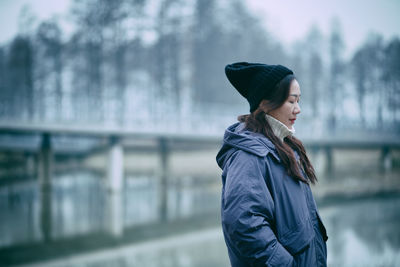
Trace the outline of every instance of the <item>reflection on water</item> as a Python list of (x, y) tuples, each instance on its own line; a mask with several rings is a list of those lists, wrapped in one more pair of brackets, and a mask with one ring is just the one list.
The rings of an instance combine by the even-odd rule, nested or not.
[(400, 197), (391, 197), (393, 198), (376, 199), (372, 199), (350, 203), (343, 205), (329, 207), (321, 209), (321, 214), (327, 227), (329, 232), (328, 249), (329, 256), (328, 261), (331, 266), (400, 266)]
[[(50, 236), (54, 239), (98, 230), (103, 228), (104, 216), (104, 190), (100, 183), (102, 181), (90, 173), (82, 172), (59, 176), (55, 178), (51, 190), (51, 212), (47, 212), (51, 217), (50, 222), (52, 226), (46, 227), (51, 231)], [(40, 189), (37, 181), (33, 179), (8, 185), (0, 188), (0, 206), (1, 204), (0, 217), (2, 222), (0, 230), (0, 246), (4, 246), (41, 240), (45, 234), (41, 229), (41, 217), (43, 213), (40, 196)]]
[[(59, 175), (54, 178), (51, 196), (51, 239), (57, 239), (100, 231), (118, 231), (118, 227), (126, 228), (137, 225), (142, 225), (159, 220), (159, 182), (156, 177), (126, 177), (122, 193), (113, 197), (106, 189), (104, 179), (98, 174), (92, 172), (79, 171), (64, 175)], [(320, 211), (328, 231), (328, 262), (330, 266), (400, 266), (400, 195), (384, 198), (374, 198), (320, 207)], [(38, 264), (32, 266), (54, 266), (58, 267), (99, 266), (229, 266), (227, 254), (220, 227), (172, 236), (101, 251), (81, 254), (77, 256)], [(34, 178), (0, 187), (0, 248), (18, 244), (44, 240), (41, 221), (40, 189)], [(219, 211), (220, 188), (219, 180), (200, 184), (188, 177), (170, 180), (167, 192), (167, 217), (169, 221), (201, 214), (214, 214)]]
[(35, 241), (41, 239), (39, 220), (39, 213), (40, 207), (38, 199), (39, 197), (39, 192), (37, 182), (32, 179), (30, 179), (23, 183), (18, 183), (8, 186), (4, 186), (0, 188), (0, 246), (4, 246), (27, 241)]
[(99, 231), (104, 228), (105, 210), (105, 191), (100, 179), (94, 175), (88, 172), (78, 172), (68, 175), (62, 175), (55, 178), (52, 191), (52, 231), (51, 236), (55, 239), (85, 233), (92, 231)]
[[(159, 208), (159, 180), (155, 177), (127, 177), (124, 181), (123, 193), (119, 194), (107, 191), (104, 179), (98, 174), (92, 172), (79, 171), (64, 175), (58, 175), (53, 178), (51, 193), (51, 212), (42, 210), (40, 198), (41, 194), (37, 181), (33, 179), (0, 187), (0, 217), (1, 221), (0, 232), (0, 247), (43, 240), (47, 234), (53, 239), (75, 236), (81, 234), (105, 231), (113, 233), (118, 232), (118, 228), (124, 228), (154, 222), (160, 219)], [(185, 218), (195, 215), (216, 213), (219, 205), (219, 188), (209, 184), (197, 184), (194, 179), (186, 178), (172, 180), (168, 186), (167, 193), (167, 220), (173, 220), (179, 218)], [(41, 219), (43, 212), (51, 217), (49, 225), (46, 225), (42, 231)]]

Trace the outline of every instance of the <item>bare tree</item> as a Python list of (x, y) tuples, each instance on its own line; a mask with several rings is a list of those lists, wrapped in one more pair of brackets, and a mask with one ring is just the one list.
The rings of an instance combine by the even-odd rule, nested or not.
[(10, 95), (10, 116), (15, 118), (22, 119), (26, 118), (31, 119), (34, 113), (33, 104), (33, 56), (31, 41), (27, 38), (19, 36), (14, 38), (11, 44), (7, 62), (8, 76), (8, 88)]
[(306, 96), (309, 101), (306, 102), (311, 104), (311, 109), (312, 115), (315, 119), (319, 113), (318, 99), (323, 99), (321, 92), (323, 76), (324, 72), (321, 54), (322, 46), (322, 35), (318, 27), (314, 25), (311, 29), (307, 37), (308, 54), (307, 63), (307, 77)]
[(35, 47), (36, 49), (37, 60), (35, 65), (36, 79), (35, 83), (36, 96), (35, 105), (39, 110), (40, 118), (45, 120), (48, 115), (54, 119), (62, 119), (63, 84), (62, 80), (63, 66), (62, 52), (63, 46), (61, 39), (61, 31), (58, 25), (55, 21), (45, 21), (40, 24), (37, 31), (36, 39), (37, 43)]
[[(218, 24), (216, 11), (217, 5), (216, 0), (197, 0), (195, 5), (193, 31), (194, 36), (193, 51), (193, 87), (194, 93), (193, 95), (197, 102), (205, 103), (214, 101), (218, 102), (219, 101), (224, 102), (224, 96), (218, 92), (223, 88), (223, 80), (219, 78), (222, 68), (223, 70), (224, 63), (220, 57), (226, 53), (226, 48), (223, 50), (223, 33), (221, 25)], [(229, 94), (224, 94), (225, 96), (229, 96)]]
[(152, 55), (152, 73), (158, 85), (158, 89), (154, 96), (154, 99), (159, 107), (165, 107), (158, 111), (163, 113), (167, 110), (171, 112), (171, 108), (175, 108), (174, 112), (179, 110), (180, 105), (181, 107), (181, 99), (182, 83), (181, 72), (183, 68), (181, 55), (182, 47), (182, 37), (183, 37), (181, 12), (179, 12), (180, 8), (184, 3), (180, 0), (164, 0), (160, 2), (156, 23), (157, 42), (151, 47)]
[(357, 98), (359, 106), (359, 111), (361, 118), (361, 123), (365, 126), (366, 121), (365, 112), (366, 114), (365, 105), (365, 99), (367, 95), (371, 95), (376, 98), (377, 116), (377, 127), (383, 127), (383, 117), (382, 113), (383, 107), (383, 97), (384, 87), (382, 83), (383, 55), (383, 45), (381, 36), (370, 36), (366, 43), (355, 53), (351, 62), (353, 66), (353, 70), (357, 93)]
[(385, 53), (383, 68), (383, 80), (385, 85), (388, 89), (385, 97), (387, 100), (388, 109), (392, 112), (393, 124), (396, 128), (396, 132), (400, 130), (398, 119), (399, 118), (398, 114), (400, 105), (400, 42), (399, 38), (393, 38), (389, 43), (384, 49)]
[(9, 112), (8, 110), (9, 106), (7, 104), (9, 101), (10, 95), (10, 91), (8, 90), (7, 81), (6, 76), (7, 78), (6, 69), (6, 57), (5, 53), (4, 48), (0, 47), (0, 118), (7, 119), (7, 116), (9, 116)]
[(329, 117), (329, 126), (333, 131), (336, 129), (337, 125), (336, 109), (339, 107), (339, 97), (341, 97), (343, 92), (343, 77), (345, 65), (343, 59), (344, 43), (340, 27), (340, 24), (338, 20), (334, 20), (332, 25), (332, 29), (330, 39), (330, 76), (328, 89), (328, 93), (330, 101), (328, 103), (330, 104), (329, 107), (330, 112)]
[[(127, 61), (128, 49), (132, 43), (132, 39), (140, 39), (141, 30), (143, 25), (140, 19), (144, 17), (143, 8), (146, 4), (146, 0), (118, 0), (114, 1), (106, 0), (97, 0), (81, 1), (75, 0), (72, 10), (72, 13), (79, 28), (76, 34), (74, 43), (79, 46), (83, 57), (85, 58), (83, 70), (84, 72), (79, 75), (86, 81), (83, 85), (88, 95), (88, 101), (89, 111), (96, 110), (97, 115), (91, 112), (90, 118), (97, 117), (98, 120), (103, 121), (105, 114), (116, 112), (117, 122), (122, 125), (126, 103), (125, 94), (128, 84), (127, 75), (127, 67), (129, 63)], [(109, 109), (110, 103), (118, 103), (114, 109)]]

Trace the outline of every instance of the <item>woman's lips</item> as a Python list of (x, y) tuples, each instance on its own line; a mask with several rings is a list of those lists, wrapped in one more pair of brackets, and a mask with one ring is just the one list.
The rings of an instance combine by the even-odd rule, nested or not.
[(291, 123), (294, 124), (296, 119), (290, 119)]

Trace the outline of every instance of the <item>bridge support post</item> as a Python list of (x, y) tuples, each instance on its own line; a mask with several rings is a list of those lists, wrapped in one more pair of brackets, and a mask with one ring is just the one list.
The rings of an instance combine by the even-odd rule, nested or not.
[(313, 162), (312, 162), (318, 179), (321, 181), (324, 177), (325, 166), (323, 150), (316, 146), (310, 149), (313, 156)]
[(107, 229), (110, 234), (115, 237), (120, 237), (123, 232), (123, 208), (122, 193), (124, 169), (123, 160), (123, 150), (120, 138), (113, 136), (109, 138), (110, 140), (108, 155), (107, 174), (107, 208), (108, 216)]
[(383, 172), (389, 172), (392, 168), (392, 158), (390, 149), (388, 146), (384, 146), (382, 149), (381, 153), (381, 157), (380, 164), (382, 173)]
[(51, 214), (52, 206), (52, 181), (53, 156), (51, 142), (51, 135), (45, 132), (42, 136), (40, 151), (39, 153), (38, 168), (39, 179), (41, 203), (40, 224), (41, 229), (44, 240), (47, 241), (51, 240), (52, 224), (52, 212)]
[(25, 153), (25, 158), (26, 162), (25, 169), (27, 174), (32, 175), (35, 173), (35, 158), (33, 154), (31, 153)]
[(329, 179), (333, 173), (334, 160), (332, 151), (332, 147), (328, 146), (325, 149), (325, 174)]
[(159, 185), (159, 204), (158, 204), (160, 220), (162, 221), (166, 221), (167, 219), (167, 215), (168, 213), (167, 208), (168, 194), (167, 196), (168, 188), (168, 181), (170, 172), (169, 150), (167, 142), (167, 140), (163, 138), (162, 137), (159, 141), (160, 164), (159, 175), (158, 175), (160, 180)]

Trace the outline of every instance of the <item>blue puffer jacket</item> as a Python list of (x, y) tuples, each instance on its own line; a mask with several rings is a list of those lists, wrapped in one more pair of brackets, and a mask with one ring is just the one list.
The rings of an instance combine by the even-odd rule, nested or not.
[(243, 123), (236, 123), (226, 130), (222, 147), (217, 156), (217, 162), (222, 170), (222, 184), (221, 214), (224, 236), (232, 266), (236, 267), (261, 266), (326, 266), (326, 243), (327, 237), (325, 228), (318, 214), (317, 208), (309, 185), (289, 177), (282, 164), (274, 146), (265, 136), (245, 130)]

